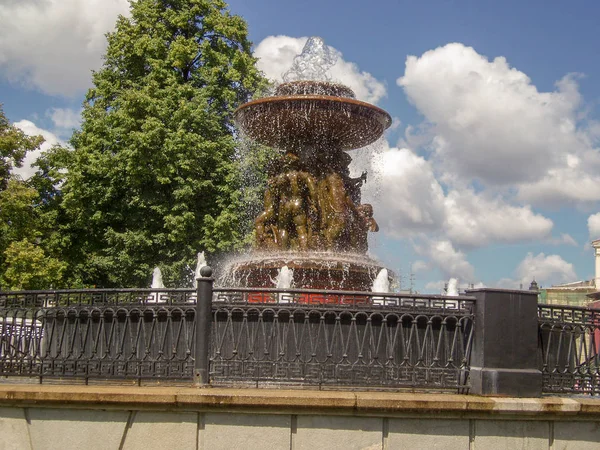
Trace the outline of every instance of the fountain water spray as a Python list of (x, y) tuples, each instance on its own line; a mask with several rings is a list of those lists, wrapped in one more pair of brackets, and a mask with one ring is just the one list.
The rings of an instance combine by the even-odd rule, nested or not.
[(450, 278), (448, 282), (447, 287), (446, 296), (457, 296), (459, 295), (458, 288), (458, 279), (456, 278)]
[[(151, 286), (152, 289), (162, 289), (166, 287), (163, 282), (162, 273), (159, 267), (154, 267), (153, 272)], [(153, 292), (148, 296), (147, 301), (149, 303), (157, 303), (160, 301), (162, 293), (158, 292)]]
[(324, 81), (328, 81), (329, 77), (326, 71), (337, 62), (338, 56), (335, 51), (326, 45), (322, 38), (318, 37), (310, 37), (307, 41), (303, 49), (301, 54), (296, 56), (292, 66), (283, 76), (284, 83), (303, 80)]
[[(293, 283), (293, 270), (289, 269), (285, 264), (278, 272), (276, 278), (272, 281), (275, 285), (275, 287), (280, 289), (291, 288)], [(289, 298), (287, 294), (281, 292), (278, 296), (279, 302), (280, 304), (289, 302)]]
[(193, 287), (197, 289), (197, 279), (201, 277), (200, 270), (201, 272), (202, 267), (208, 266), (205, 256), (204, 252), (199, 252), (197, 255), (197, 264), (195, 270), (193, 283)]
[(293, 270), (289, 269), (287, 265), (284, 265), (281, 269), (280, 268), (276, 277), (272, 282), (274, 283), (276, 288), (291, 288), (293, 281)]
[[(375, 279), (372, 286), (372, 292), (379, 293), (390, 293), (390, 285), (388, 269), (384, 268), (380, 270)], [(382, 304), (384, 300), (384, 297), (372, 297), (373, 304)]]
[(152, 289), (165, 288), (163, 281), (162, 273), (160, 268), (156, 266), (153, 270), (153, 274), (152, 278), (151, 287)]

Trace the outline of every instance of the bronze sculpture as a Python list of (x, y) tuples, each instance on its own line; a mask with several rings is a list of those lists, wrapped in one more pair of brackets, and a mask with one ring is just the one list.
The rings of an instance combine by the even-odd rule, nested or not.
[[(342, 150), (363, 146), (377, 139), (390, 122), (389, 115), (378, 108), (354, 99), (354, 93), (347, 87), (327, 82), (299, 81), (281, 84), (273, 96), (247, 103), (236, 111), (236, 122), (248, 136), (264, 144), (276, 146), (285, 152), (275, 166), (275, 172), (270, 177), (264, 199), (264, 210), (255, 221), (256, 245), (257, 250), (336, 251), (367, 252), (366, 231), (376, 231), (378, 227), (372, 215), (372, 206), (361, 204), (361, 186), (366, 180), (366, 173), (352, 179), (348, 167), (352, 158)], [(277, 123), (278, 131), (271, 129), (272, 123)]]

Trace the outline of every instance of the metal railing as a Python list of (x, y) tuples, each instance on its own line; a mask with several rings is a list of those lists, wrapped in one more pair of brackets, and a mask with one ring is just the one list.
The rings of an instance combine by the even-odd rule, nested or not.
[(255, 382), (293, 383), (317, 385), (461, 389), (468, 387), (469, 359), (472, 339), (474, 300), (469, 297), (409, 296), (393, 294), (377, 295), (362, 292), (244, 289), (215, 289), (216, 297), (213, 307), (211, 361), (210, 376), (214, 383)]
[(542, 374), (542, 389), (544, 393), (567, 394), (583, 394), (600, 395), (600, 360), (598, 355), (600, 348), (600, 310), (558, 305), (538, 305), (539, 329), (540, 367)]
[(98, 379), (140, 379), (147, 378), (188, 379), (192, 377), (194, 364), (195, 302), (195, 290), (177, 290), (103, 289), (97, 290), (52, 291), (29, 291), (0, 293), (0, 376), (15, 376), (39, 377), (40, 381), (48, 377)]
[(358, 292), (257, 289), (212, 289), (212, 279), (200, 279), (198, 289), (113, 289), (54, 291), (0, 292), (0, 376), (73, 379), (195, 380), (197, 384), (263, 384), (278, 383), (302, 385), (464, 390), (468, 387), (469, 361), (473, 329), (474, 299), (467, 297), (414, 296)]
[[(600, 395), (600, 311), (559, 305), (536, 305), (537, 316), (519, 316), (519, 304), (528, 295), (528, 301), (536, 301), (533, 296), (512, 291), (479, 292), (473, 297), (452, 297), (336, 291), (219, 288), (213, 289), (212, 278), (199, 278), (197, 289), (112, 289), (0, 292), (0, 376), (74, 381), (109, 380), (173, 380), (200, 385), (252, 385), (291, 384), (300, 386), (450, 390), (465, 392), (471, 387), (479, 389), (471, 380), (483, 371), (509, 372), (527, 357), (543, 393)], [(526, 319), (526, 330), (537, 326), (537, 353), (534, 333), (531, 343), (511, 347), (516, 340), (503, 338), (522, 319)], [(490, 316), (482, 312), (506, 303), (514, 305), (503, 313), (502, 306)], [(514, 351), (521, 353), (518, 359), (512, 358)], [(471, 372), (471, 352), (475, 366)], [(503, 389), (515, 389), (505, 383)]]

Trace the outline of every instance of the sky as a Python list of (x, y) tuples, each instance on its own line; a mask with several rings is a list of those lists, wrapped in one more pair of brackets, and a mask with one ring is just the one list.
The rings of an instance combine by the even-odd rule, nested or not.
[[(594, 255), (589, 241), (600, 237), (600, 26), (600, 4), (596, 1), (521, 0), (427, 1), (308, 0), (292, 2), (280, 0), (229, 0), (230, 11), (245, 18), (260, 70), (278, 82), (310, 36), (320, 36), (338, 57), (329, 78), (349, 85), (361, 100), (372, 102), (390, 113), (394, 123), (377, 145), (351, 152), (354, 171), (370, 170), (362, 199), (373, 204), (380, 231), (370, 241), (370, 252), (398, 275), (402, 287), (437, 294), (450, 277), (458, 278), (461, 289), (470, 285), (509, 288), (528, 287), (533, 277), (543, 286), (594, 278)], [(0, 101), (9, 120), (29, 134), (41, 134), (47, 139), (41, 151), (58, 142), (65, 142), (79, 125), (81, 105), (86, 91), (91, 85), (91, 72), (100, 68), (106, 44), (105, 33), (113, 29), (117, 14), (128, 14), (128, 0), (0, 0)], [(19, 175), (28, 177), (27, 163)]]

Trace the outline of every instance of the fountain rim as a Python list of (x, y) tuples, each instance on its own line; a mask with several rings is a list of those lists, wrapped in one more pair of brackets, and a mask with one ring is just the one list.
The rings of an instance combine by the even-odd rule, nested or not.
[(311, 95), (272, 96), (270, 96), (250, 101), (241, 105), (235, 110), (233, 114), (236, 119), (239, 113), (250, 107), (266, 104), (273, 104), (291, 102), (300, 102), (315, 101), (315, 100), (326, 103), (336, 103), (355, 106), (367, 109), (376, 113), (385, 119), (384, 130), (390, 127), (392, 123), (392, 119), (388, 112), (377, 106), (370, 103), (347, 97), (309, 94)]

